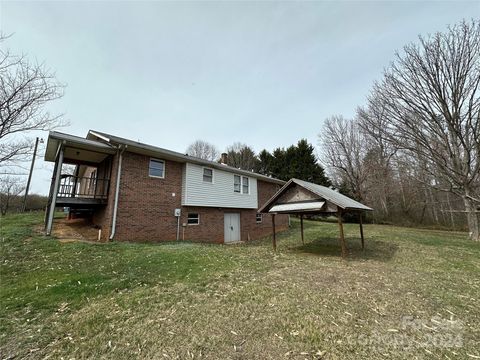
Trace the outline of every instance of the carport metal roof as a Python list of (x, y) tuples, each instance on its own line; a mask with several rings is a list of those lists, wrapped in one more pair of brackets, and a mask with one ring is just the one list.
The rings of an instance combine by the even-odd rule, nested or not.
[(303, 221), (303, 216), (307, 214), (337, 215), (340, 233), (340, 242), (342, 249), (342, 256), (346, 255), (347, 250), (345, 242), (342, 220), (342, 213), (351, 212), (359, 214), (360, 224), (360, 230), (362, 249), (364, 249), (364, 242), (362, 218), (363, 211), (373, 211), (373, 209), (338, 192), (327, 187), (294, 178), (290, 180), (257, 211), (260, 213), (268, 213), (272, 214), (273, 237), (273, 246), (276, 251), (275, 214), (293, 214), (300, 215), (301, 225), (301, 233), (302, 243), (304, 242)]
[[(311, 195), (295, 202), (295, 211), (300, 212), (303, 210), (311, 212), (312, 208), (310, 203), (315, 200), (330, 203), (343, 210), (362, 211), (373, 211), (373, 209), (338, 192), (327, 187), (309, 182), (293, 178), (286, 183), (280, 190), (261, 207), (258, 212), (263, 213), (268, 212), (272, 213), (276, 212), (273, 207), (280, 204), (285, 204), (280, 199), (291, 187), (296, 185), (301, 187), (308, 191)], [(323, 211), (319, 210), (318, 212), (337, 212), (328, 210), (324, 203)]]

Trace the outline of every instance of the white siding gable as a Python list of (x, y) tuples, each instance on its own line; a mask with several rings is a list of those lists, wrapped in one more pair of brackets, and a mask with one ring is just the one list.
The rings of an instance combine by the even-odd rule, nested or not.
[(254, 209), (258, 208), (257, 183), (257, 179), (249, 176), (249, 194), (238, 193), (234, 192), (234, 173), (217, 169), (213, 169), (213, 183), (203, 181), (203, 166), (189, 163), (186, 163), (183, 174), (182, 183), (182, 205), (187, 206), (226, 207), (224, 208), (247, 208)]

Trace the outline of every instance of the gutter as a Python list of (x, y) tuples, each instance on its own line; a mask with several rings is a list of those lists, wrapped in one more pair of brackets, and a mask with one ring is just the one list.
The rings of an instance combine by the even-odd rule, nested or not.
[(115, 196), (114, 201), (113, 216), (111, 229), (111, 233), (109, 239), (109, 240), (113, 240), (114, 236), (115, 236), (116, 224), (117, 216), (118, 202), (120, 186), (121, 171), (122, 165), (122, 156), (127, 147), (127, 145), (121, 145), (119, 148), (119, 155), (117, 173), (116, 181)]

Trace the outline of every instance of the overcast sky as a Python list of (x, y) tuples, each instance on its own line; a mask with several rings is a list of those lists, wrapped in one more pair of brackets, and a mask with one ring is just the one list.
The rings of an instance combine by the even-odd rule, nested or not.
[[(446, 30), (446, 25), (480, 16), (480, 2), (150, 2), (10, 2), (0, 1), (0, 26), (2, 32), (13, 35), (6, 44), (13, 52), (26, 53), (29, 57), (43, 62), (56, 73), (58, 80), (67, 85), (64, 97), (48, 107), (53, 112), (64, 113), (71, 126), (60, 130), (84, 137), (90, 128), (182, 152), (197, 137), (212, 142), (221, 149), (236, 141), (249, 144), (257, 151), (290, 145), (303, 138), (316, 145), (325, 118), (335, 114), (354, 116), (356, 107), (363, 104), (373, 82), (381, 77), (382, 71), (394, 57), (394, 52), (423, 34)], [(48, 193), (51, 166), (39, 160), (35, 169), (32, 192)]]

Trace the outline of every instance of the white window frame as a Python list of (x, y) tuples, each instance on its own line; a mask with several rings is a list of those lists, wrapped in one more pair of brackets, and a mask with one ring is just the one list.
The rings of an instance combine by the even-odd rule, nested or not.
[(256, 213), (256, 223), (259, 224), (263, 222), (263, 214), (259, 213)]
[[(187, 213), (187, 226), (195, 226), (200, 224), (200, 214), (198, 213)], [(190, 215), (198, 215), (196, 216), (197, 220), (197, 223), (189, 223), (189, 219)]]
[[(251, 194), (250, 193), (250, 181), (249, 177), (243, 176), (241, 178), (241, 193), (247, 195)], [(247, 192), (244, 192), (244, 180), (247, 179)]]
[[(234, 193), (236, 193), (241, 194), (242, 192), (242, 176), (234, 174), (234, 182), (233, 180), (234, 188)], [(238, 177), (240, 181), (239, 184), (239, 189), (240, 190), (236, 191), (235, 186), (236, 184), (235, 179)]]
[[(202, 181), (205, 183), (214, 184), (214, 169), (207, 167), (203, 167), (202, 170)], [(205, 175), (205, 170), (210, 170), (211, 172), (211, 181), (205, 181), (204, 177)]]
[[(165, 167), (165, 161), (160, 159), (152, 158), (150, 158), (149, 163), (148, 174), (149, 172), (149, 177), (155, 178), (159, 178), (164, 179), (165, 177), (166, 170)], [(150, 171), (151, 167), (151, 163), (152, 161), (156, 162), (163, 163), (163, 175), (161, 176), (151, 175)]]

